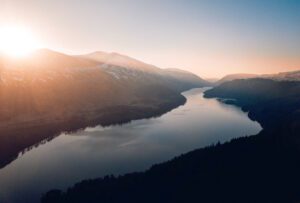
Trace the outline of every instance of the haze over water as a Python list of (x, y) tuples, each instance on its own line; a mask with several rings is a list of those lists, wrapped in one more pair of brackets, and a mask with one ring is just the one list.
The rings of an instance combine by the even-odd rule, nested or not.
[(155, 163), (163, 162), (188, 151), (215, 143), (227, 141), (237, 137), (256, 134), (261, 130), (261, 126), (256, 122), (250, 120), (239, 108), (221, 103), (215, 99), (203, 99), (203, 89), (198, 88), (182, 93), (187, 99), (187, 103), (157, 118), (136, 120), (127, 124), (104, 127), (99, 126), (70, 134), (62, 134), (56, 138), (29, 151), (4, 168), (0, 170), (0, 202), (37, 202), (41, 194), (53, 188), (59, 188), (63, 189), (81, 180), (99, 177), (109, 174), (123, 174), (129, 172), (145, 170)]

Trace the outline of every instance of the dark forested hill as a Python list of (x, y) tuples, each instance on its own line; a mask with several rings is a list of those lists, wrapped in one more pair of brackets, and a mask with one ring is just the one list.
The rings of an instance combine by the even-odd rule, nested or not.
[(42, 199), (43, 203), (56, 202), (159, 202), (262, 202), (300, 202), (300, 188), (299, 184), (300, 178), (300, 141), (299, 137), (300, 115), (300, 82), (282, 82), (263, 79), (248, 79), (228, 82), (206, 92), (206, 97), (219, 97), (225, 101), (241, 106), (244, 110), (249, 112), (251, 118), (259, 121), (264, 128), (260, 134), (253, 136), (236, 139), (230, 142), (193, 151), (162, 164), (155, 165), (144, 173), (133, 173), (118, 177), (109, 176), (93, 180), (87, 180), (75, 185), (64, 192), (53, 190), (44, 195)]
[(244, 111), (249, 111), (249, 117), (259, 121), (265, 130), (275, 130), (277, 131), (280, 126), (285, 134), (288, 132), (294, 134), (300, 133), (300, 82), (294, 81), (278, 81), (266, 79), (248, 79), (246, 80), (237, 80), (225, 83), (210, 90), (205, 93), (205, 97), (217, 97), (221, 99), (225, 99), (225, 103), (231, 103), (242, 107)]

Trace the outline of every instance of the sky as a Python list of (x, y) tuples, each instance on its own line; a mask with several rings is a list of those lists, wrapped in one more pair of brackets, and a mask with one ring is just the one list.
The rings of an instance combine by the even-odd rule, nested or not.
[(300, 0), (160, 0), (45, 0), (0, 0), (0, 27), (4, 25), (20, 25), (28, 27), (38, 39), (42, 47), (70, 54), (83, 54), (96, 51), (118, 52), (158, 66), (162, 68), (178, 68), (191, 71), (205, 78), (218, 78), (228, 74), (237, 73), (256, 73), (260, 74), (281, 72), (300, 69)]

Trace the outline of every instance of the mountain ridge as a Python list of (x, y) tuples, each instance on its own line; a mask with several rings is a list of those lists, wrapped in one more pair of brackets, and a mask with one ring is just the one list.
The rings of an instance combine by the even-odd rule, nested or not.
[(220, 79), (215, 82), (215, 85), (219, 85), (225, 82), (227, 82), (239, 79), (243, 79), (262, 78), (275, 80), (282, 81), (300, 81), (300, 70), (293, 70), (295, 71), (278, 72), (280, 73), (270, 74), (253, 74), (243, 73), (231, 74), (227, 75)]

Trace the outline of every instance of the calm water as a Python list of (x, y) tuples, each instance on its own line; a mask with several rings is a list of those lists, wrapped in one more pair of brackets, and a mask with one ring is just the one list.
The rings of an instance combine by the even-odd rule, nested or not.
[(127, 124), (105, 127), (88, 128), (83, 131), (70, 134), (63, 134), (51, 141), (27, 152), (0, 171), (0, 202), (32, 202), (37, 201), (42, 193), (52, 188), (58, 188), (63, 189), (83, 179), (93, 178), (109, 174), (121, 174), (129, 172), (145, 170), (153, 164), (164, 161), (191, 150), (218, 142), (224, 142), (236, 137), (256, 134), (261, 130), (261, 126), (256, 122), (251, 121), (246, 114), (236, 107), (223, 104), (214, 99), (203, 99), (203, 89), (194, 89), (183, 93), (187, 99), (187, 103), (158, 118), (137, 120)]

